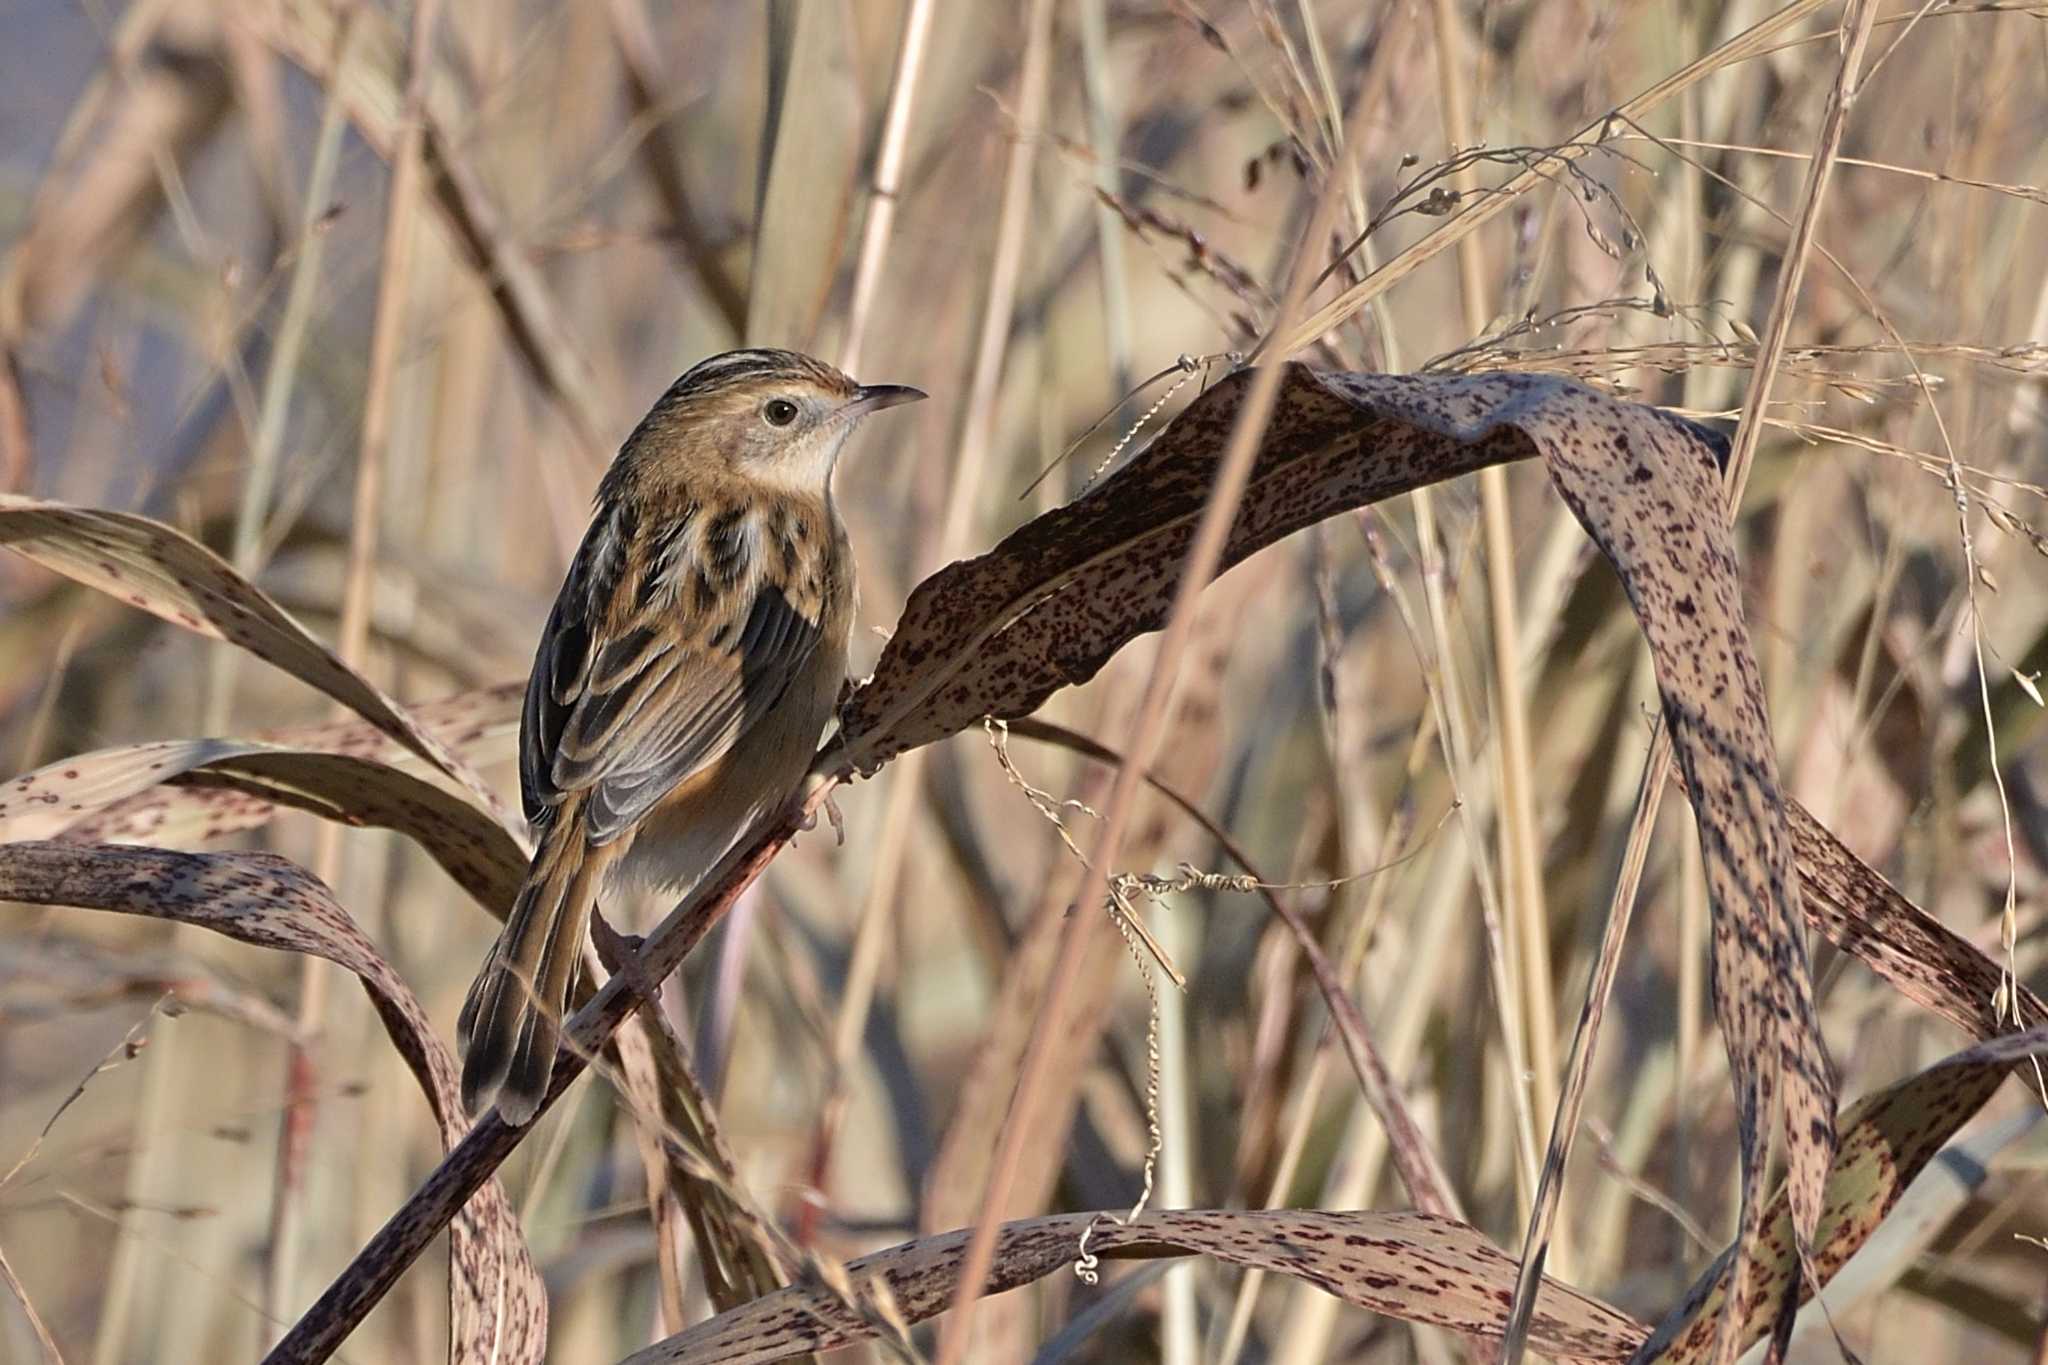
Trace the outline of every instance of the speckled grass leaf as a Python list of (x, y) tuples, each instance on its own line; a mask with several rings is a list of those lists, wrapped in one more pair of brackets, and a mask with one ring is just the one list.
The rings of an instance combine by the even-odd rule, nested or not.
[[(1782, 1092), (1796, 1227), (1811, 1236), (1834, 1141), (1834, 1084), (1815, 1017), (1787, 826), (1760, 681), (1742, 614), (1738, 573), (1721, 510), (1724, 443), (1716, 434), (1657, 409), (1607, 398), (1569, 380), (1522, 374), (1392, 376), (1319, 372), (1291, 363), (1222, 559), (1224, 567), (1324, 517), (1491, 465), (1540, 456), (1564, 499), (1617, 570), (1648, 639), (1678, 762), (1693, 795), (1714, 919), (1711, 982), (1737, 1097), (1743, 1196), (1740, 1244), (1755, 1240), (1762, 1201), (1759, 1185), (1775, 1102)], [(1250, 378), (1241, 371), (1207, 391), (1131, 461), (1088, 495), (1031, 521), (984, 556), (947, 567), (915, 589), (871, 682), (847, 706), (844, 760), (859, 771), (991, 716), (1008, 719), (1032, 713), (1058, 688), (1090, 678), (1127, 641), (1163, 625), (1205, 497)]]
[[(2011, 1030), (2010, 1015), (2001, 1017), (1996, 1002), (2005, 977), (2001, 967), (1976, 946), (1915, 905), (1839, 841), (1797, 801), (1787, 803), (1802, 888), (1802, 909), (1814, 927), (1841, 949), (1857, 957), (1910, 1000), (1946, 1018), (1973, 1038), (1989, 1039)], [(2048, 1008), (2031, 990), (2018, 987), (2018, 1016), (2031, 1027), (2048, 1021)]]
[(468, 789), (484, 809), (498, 813), (496, 798), (476, 774), (393, 701), (354, 670), (218, 556), (174, 528), (145, 517), (0, 493), (0, 545), (70, 578), (198, 634), (235, 645), (280, 668), (346, 706)]
[[(460, 1106), (455, 1063), (411, 991), (318, 880), (285, 858), (265, 853), (192, 854), (153, 849), (29, 842), (0, 845), (0, 900), (104, 910), (193, 924), (255, 946), (319, 956), (357, 975), (387, 1031), (429, 1100), (444, 1148), (453, 1149), (469, 1128)], [(461, 1361), (538, 1362), (546, 1339), (546, 1295), (501, 1184), (487, 1182), (452, 1222), (450, 1359)]]
[[(2005, 1027), (1994, 1004), (2002, 973), (1986, 954), (1911, 903), (1845, 847), (1797, 802), (1787, 807), (1802, 887), (1801, 907), (1814, 927), (1844, 951), (1853, 954), (1908, 998), (1985, 1042), (1858, 1102), (1840, 1123), (1840, 1148), (1824, 1189), (1825, 1213), (1813, 1237), (1813, 1269), (1823, 1285), (1867, 1242), (1918, 1172), (1986, 1103), (2015, 1064), (2048, 1049), (2048, 1030), (1996, 1038)], [(1693, 1362), (1711, 1359), (1731, 1259), (1724, 1254), (1665, 1318), (1640, 1361)], [(1747, 1302), (1733, 1339), (1738, 1347), (1762, 1337), (1791, 1285), (1794, 1257), (1785, 1191), (1781, 1190), (1765, 1211)], [(2048, 1021), (2048, 1007), (2022, 986), (2017, 1007), (2029, 1023)]]
[[(102, 805), (66, 827), (66, 838), (75, 842), (133, 843), (191, 849), (236, 833), (262, 828), (274, 818), (277, 804), (249, 789), (164, 782)], [(509, 760), (513, 754), (523, 682), (469, 691), (407, 708), (416, 722), (467, 762), (482, 763)], [(423, 761), (368, 721), (345, 721), (325, 725), (293, 727), (257, 732), (252, 739), (280, 749), (337, 755), (411, 771)], [(10, 784), (0, 784), (0, 801)], [(48, 837), (24, 833), (16, 837)], [(61, 770), (73, 764), (51, 765)]]
[[(0, 784), (0, 841), (62, 838), (67, 843), (162, 843), (153, 829), (103, 817), (145, 792), (164, 785), (220, 798), (198, 808), (222, 813), (225, 826), (247, 827), (231, 816), (244, 806), (289, 806), (349, 825), (386, 828), (405, 834), (419, 844), (467, 891), (496, 916), (507, 912), (527, 869), (527, 853), (504, 827), (460, 794), (371, 758), (226, 739), (192, 739), (150, 743), (76, 755)], [(217, 838), (222, 830), (201, 826), (200, 839)]]
[[(1823, 1284), (1868, 1240), (1917, 1174), (1967, 1120), (1980, 1109), (2017, 1063), (2048, 1050), (2048, 1030), (2036, 1030), (1979, 1044), (1858, 1102), (1842, 1118), (1838, 1156), (1825, 1184), (1825, 1211), (1813, 1239), (1813, 1264)], [(1733, 1248), (1706, 1272), (1634, 1358), (1638, 1365), (1693, 1365), (1713, 1358)], [(1794, 1284), (1797, 1262), (1787, 1201), (1782, 1190), (1764, 1214), (1765, 1233), (1754, 1252), (1749, 1287), (1736, 1335), (1740, 1347), (1762, 1338), (1776, 1316), (1775, 1305), (1798, 1288), (1797, 1298), (1807, 1297), (1807, 1289)]]
[[(1089, 1251), (1106, 1259), (1194, 1255), (1302, 1279), (1350, 1303), (1397, 1318), (1497, 1338), (1515, 1278), (1514, 1261), (1466, 1224), (1418, 1212), (1182, 1210), (1148, 1214), (1127, 1225), (1100, 1214), (1068, 1214), (1009, 1223), (1001, 1227), (987, 1292), (998, 1293), (1068, 1268), (1083, 1232), (1091, 1227)], [(818, 1285), (793, 1285), (629, 1356), (626, 1365), (752, 1365), (872, 1339), (887, 1313), (916, 1324), (948, 1306), (969, 1233), (961, 1230), (909, 1242), (847, 1263), (846, 1279), (867, 1315), (856, 1315), (830, 1290)], [(1538, 1300), (1530, 1342), (1560, 1361), (1623, 1360), (1646, 1335), (1642, 1325), (1591, 1297), (1547, 1280)], [(874, 1294), (878, 1279), (887, 1288), (886, 1300)]]

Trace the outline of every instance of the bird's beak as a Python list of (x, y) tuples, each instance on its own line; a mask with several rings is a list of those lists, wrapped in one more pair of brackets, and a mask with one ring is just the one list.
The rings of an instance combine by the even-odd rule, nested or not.
[(919, 389), (901, 385), (879, 384), (860, 386), (852, 400), (844, 406), (843, 412), (851, 418), (876, 411), (925, 399), (927, 395)]

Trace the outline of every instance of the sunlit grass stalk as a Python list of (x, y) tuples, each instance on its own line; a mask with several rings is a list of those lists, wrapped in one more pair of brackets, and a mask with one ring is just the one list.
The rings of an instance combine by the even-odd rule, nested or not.
[[(1514, 988), (1500, 1000), (1519, 1133), (1525, 1113), (1547, 1110), (1555, 1104), (1555, 1025), (1548, 947), (1548, 925), (1536, 831), (1528, 723), (1520, 658), (1515, 545), (1510, 523), (1506, 469), (1494, 465), (1479, 472), (1493, 671), (1491, 698), (1497, 737), (1499, 847), (1504, 891), (1501, 919), (1507, 970), (1501, 980)], [(1436, 0), (1434, 8), (1438, 87), (1447, 142), (1454, 154), (1473, 142), (1466, 83), (1458, 61), (1463, 42), (1461, 24), (1451, 0)], [(1474, 338), (1484, 333), (1490, 317), (1485, 264), (1477, 233), (1464, 235), (1456, 246), (1465, 331)], [(1533, 1117), (1522, 1143), (1523, 1161), (1534, 1167)], [(1476, 178), (1469, 166), (1454, 181), (1469, 196)], [(1524, 1170), (1523, 1200), (1533, 1195), (1533, 1171)], [(1425, 557), (1432, 538), (1423, 535)]]
[[(356, 28), (346, 14), (338, 22), (333, 81), (328, 86), (299, 218), (300, 237), (284, 308), (278, 324), (260, 396), (255, 436), (239, 502), (229, 559), (239, 571), (253, 580), (262, 566), (269, 515), (286, 426), (320, 286), (327, 235), (322, 219), (333, 200), (342, 136), (347, 127), (346, 108), (339, 92), (348, 77), (349, 41)], [(239, 650), (213, 651), (205, 733), (221, 734), (233, 707), (234, 682), (241, 657)]]
[[(411, 272), (422, 193), (424, 118), (439, 0), (419, 0), (413, 15), (404, 118), (394, 155), (360, 438), (347, 561), (336, 651), (344, 661), (359, 670), (365, 665), (377, 564), (384, 470), (391, 439), (398, 363), (412, 286)], [(284, 1113), (276, 1163), (264, 1284), (266, 1307), (272, 1322), (288, 1322), (295, 1304), (305, 1161), (312, 1137), (320, 1086), (316, 1041), (324, 1025), (332, 966), (310, 955), (301, 958), (297, 1041), (289, 1051)], [(335, 886), (341, 866), (341, 825), (322, 822), (313, 863), (315, 877)], [(337, 53), (337, 90), (347, 53), (345, 39)]]
[[(1195, 1207), (1194, 1106), (1197, 1098), (1189, 1032), (1188, 993), (1155, 976), (1151, 993), (1156, 1011), (1159, 1079), (1156, 1121), (1160, 1138), (1157, 1205), (1163, 1209)], [(1197, 1264), (1187, 1259), (1168, 1271), (1161, 1284), (1161, 1365), (1200, 1365), (1197, 1319)], [(1172, 960), (1186, 964), (1199, 960), (1200, 929), (1189, 912), (1156, 901), (1151, 908), (1152, 930)]]
[[(938, 538), (940, 547), (962, 543), (968, 535), (991, 451), (1001, 379), (1025, 245), (1035, 148), (1032, 136), (1042, 118), (1048, 96), (1052, 51), (1054, 7), (1052, 0), (1034, 0), (1025, 18), (1025, 40), (1013, 99), (1017, 126), (1009, 147), (989, 277), (960, 434)], [(960, 1365), (971, 1339), (973, 1293), (969, 1291), (973, 1267), (987, 1265), (995, 1223), (1007, 1202), (1007, 1185), (1014, 1176), (1015, 1146), (1028, 1126), (1029, 1112), (1013, 1101), (967, 1259), (955, 1310), (944, 1323), (937, 1356), (942, 1365)], [(922, 755), (913, 752), (899, 768), (895, 781), (908, 787), (920, 784)], [(1096, 901), (1103, 895), (1103, 874), (1098, 867), (1083, 878), (1085, 905), (1090, 884)], [(1041, 1020), (1067, 984), (1056, 978), (1041, 1009)], [(1028, 1075), (1041, 1048), (1027, 1051), (1022, 1070)]]
[(883, 266), (892, 243), (909, 141), (909, 130), (930, 30), (934, 0), (908, 0), (881, 137), (878, 144), (840, 354), (841, 369), (856, 376), (860, 375), (863, 349)]

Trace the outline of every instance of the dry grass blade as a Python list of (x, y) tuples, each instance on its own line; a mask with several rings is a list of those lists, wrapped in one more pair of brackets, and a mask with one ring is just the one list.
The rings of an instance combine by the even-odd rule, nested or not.
[[(444, 1147), (454, 1149), (469, 1125), (460, 1107), (455, 1063), (412, 992), (319, 882), (287, 859), (263, 853), (189, 854), (163, 850), (28, 842), (0, 846), (0, 900), (104, 910), (199, 926), (255, 946), (322, 957), (357, 975), (394, 1044), (416, 1077), (435, 1116)], [(450, 1356), (457, 1361), (539, 1361), (546, 1336), (546, 1297), (503, 1189), (491, 1181), (453, 1222)]]
[[(1127, 641), (1163, 624), (1214, 470), (1254, 373), (1246, 370), (1220, 381), (1172, 422), (1147, 448), (1084, 497), (1033, 520), (985, 555), (949, 566), (916, 587), (869, 684), (852, 699), (846, 717), (846, 761), (866, 772), (898, 753), (967, 728), (988, 714), (1006, 720), (1029, 714), (1060, 688), (1086, 681)], [(1225, 547), (1221, 568), (1327, 516), (1492, 464), (1533, 455), (1536, 449), (1512, 426), (1486, 424), (1548, 394), (1584, 393), (1572, 386), (1529, 387), (1512, 375), (1465, 381), (1393, 376), (1328, 376), (1290, 364), (1240, 512)]]
[[(1081, 1234), (1092, 1227), (1090, 1250), (1107, 1259), (1194, 1255), (1299, 1278), (1349, 1302), (1387, 1315), (1482, 1336), (1499, 1336), (1515, 1262), (1473, 1229), (1454, 1219), (1414, 1212), (1180, 1210), (1152, 1213), (1123, 1224), (1102, 1213), (1075, 1213), (1002, 1225), (985, 1293), (1000, 1293), (1068, 1267)], [(753, 1365), (868, 1340), (875, 1328), (820, 1286), (806, 1284), (781, 1291), (633, 1355), (625, 1365)], [(904, 1318), (917, 1323), (950, 1303), (969, 1234), (963, 1230), (910, 1242), (848, 1263), (847, 1275), (864, 1301), (882, 1286)], [(1641, 1341), (1644, 1328), (1623, 1314), (1564, 1285), (1548, 1282), (1540, 1298), (1532, 1339), (1543, 1350), (1565, 1361), (1621, 1360)]]
[(1808, 1200), (1802, 1209), (1802, 1237), (1811, 1234), (1819, 1205), (1811, 1203), (1834, 1148), (1834, 1079), (1819, 1030), (1793, 872), (1793, 856), (1760, 673), (1746, 639), (1740, 583), (1722, 510), (1723, 488), (1718, 452), (1657, 440), (1651, 432), (1596, 428), (1555, 433), (1563, 448), (1550, 455), (1552, 480), (1619, 572), (1650, 643), (1673, 753), (1690, 786), (1714, 923), (1711, 944), (1713, 1000), (1736, 1088), (1739, 1149), (1743, 1188), (1738, 1248), (1754, 1242), (1765, 1160), (1782, 1086), (1788, 1159)]
[[(2002, 968), (1967, 940), (1912, 903), (1836, 839), (1803, 805), (1790, 801), (1787, 809), (1801, 884), (1800, 908), (1814, 927), (1839, 948), (1855, 956), (1912, 1002), (1945, 1018), (1978, 1040), (1994, 1038), (2008, 1028), (1996, 1009), (1997, 992), (2004, 979)], [(2048, 1006), (2023, 985), (2018, 992), (2019, 1016), (2028, 1021), (2048, 1021)]]
[(0, 493), (0, 544), (54, 571), (200, 635), (236, 645), (328, 695), (461, 784), (486, 811), (503, 818), (495, 796), (473, 770), (424, 729), (405, 709), (363, 678), (220, 557), (169, 525), (138, 515), (82, 507)]
[(472, 802), (440, 786), (366, 757), (289, 748), (251, 741), (198, 739), (153, 743), (74, 756), (0, 784), (0, 841), (63, 838), (69, 842), (150, 842), (142, 829), (123, 840), (108, 839), (106, 811), (164, 783), (199, 793), (233, 793), (251, 803), (305, 810), (342, 824), (390, 829), (410, 836), (494, 916), (504, 916), (526, 871), (527, 856), (522, 844)]
[[(1805, 952), (1793, 904), (1797, 884), (1785, 872), (1783, 803), (1774, 801), (1761, 822), (1749, 816), (1753, 847), (1736, 861), (1770, 879), (1770, 926), (1776, 929), (1767, 960), (1728, 952), (1726, 916), (1713, 936), (1714, 999), (1737, 1085), (1742, 1181), (1732, 1273), (1735, 1299), (1743, 1298), (1751, 1253), (1760, 1239), (1762, 1169), (1774, 1120), (1772, 1091), (1783, 1088), (1795, 1238), (1812, 1280), (1819, 1275), (1809, 1256), (1835, 1140), (1835, 1082), (1823, 1049)], [(1876, 9), (1865, 0), (1851, 0), (1843, 20), (1846, 37), (1794, 227), (1721, 484), (1730, 520), (1738, 510), (1761, 435), (1775, 373), (1789, 335), (1804, 271)], [(1668, 742), (1700, 795), (1696, 769), (1701, 748), (1687, 744), (1666, 692), (1668, 730), (1655, 741), (1630, 847), (1639, 848), (1656, 813)], [(1546, 1204), (1532, 1225), (1525, 1253), (1525, 1273), (1540, 1269), (1563, 1158), (1578, 1123), (1575, 1096), (1560, 1108), (1552, 1162), (1545, 1172)], [(1761, 683), (1750, 655), (1744, 650), (1734, 664), (1748, 667), (1742, 691), (1763, 731), (1763, 744), (1748, 750), (1766, 765), (1752, 776), (1774, 792), (1777, 785)], [(1711, 892), (1723, 835), (1707, 826), (1705, 806), (1697, 802), (1702, 853)], [(1602, 980), (1574, 1044), (1580, 1059), (1590, 1055), (1592, 1031), (1611, 981)], [(1639, 862), (1617, 885), (1614, 928), (1623, 927), (1640, 868)], [(1775, 1346), (1782, 1350), (1793, 1325), (1789, 1299), (1780, 1310)], [(1769, 1014), (1736, 1031), (1738, 1017), (1767, 1001)], [(1721, 1365), (1734, 1361), (1734, 1342), (1724, 1335), (1713, 1358)], [(1723, 828), (1743, 828), (1743, 815), (1731, 811)], [(1575, 1066), (1569, 1085), (1576, 1091), (1584, 1076)], [(1511, 1344), (1510, 1361), (1519, 1359), (1519, 1346)]]

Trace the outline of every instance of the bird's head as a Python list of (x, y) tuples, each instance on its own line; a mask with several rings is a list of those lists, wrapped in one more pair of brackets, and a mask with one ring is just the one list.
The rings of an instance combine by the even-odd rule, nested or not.
[(746, 348), (709, 357), (682, 375), (643, 420), (621, 452), (630, 458), (649, 460), (685, 476), (724, 473), (788, 493), (823, 495), (843, 443), (861, 419), (871, 412), (924, 398), (922, 391), (901, 385), (860, 385), (827, 363), (793, 351)]

